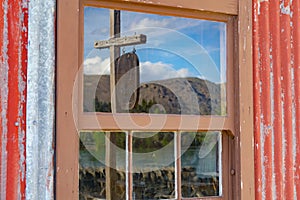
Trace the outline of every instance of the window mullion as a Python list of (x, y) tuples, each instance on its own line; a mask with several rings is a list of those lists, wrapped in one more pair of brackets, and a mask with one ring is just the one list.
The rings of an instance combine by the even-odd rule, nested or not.
[(126, 142), (126, 182), (127, 180), (126, 189), (126, 200), (132, 200), (132, 192), (133, 186), (132, 167), (132, 131), (128, 131), (127, 133)]
[(175, 155), (176, 167), (175, 169), (176, 175), (175, 179), (176, 183), (175, 187), (176, 193), (176, 199), (180, 200), (181, 198), (181, 132), (177, 130), (175, 140), (175, 145), (174, 145), (176, 156)]
[(106, 142), (105, 149), (106, 148), (105, 152), (106, 152), (105, 160), (106, 166), (105, 165), (106, 179), (106, 198), (108, 199), (112, 199), (113, 197), (113, 191), (116, 184), (115, 185), (116, 181), (115, 175), (116, 173), (116, 157), (114, 154), (113, 145), (112, 147), (112, 142), (114, 139), (115, 134), (114, 134), (111, 132), (106, 132), (106, 139), (105, 144)]

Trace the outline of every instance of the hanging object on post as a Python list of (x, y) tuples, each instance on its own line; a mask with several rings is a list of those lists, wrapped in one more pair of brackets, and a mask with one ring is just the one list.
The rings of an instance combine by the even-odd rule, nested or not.
[(139, 95), (138, 88), (140, 84), (139, 60), (139, 59), (137, 55), (134, 50), (133, 52), (126, 53), (117, 58), (115, 62), (115, 83), (116, 107), (118, 112), (129, 112), (130, 109), (134, 108), (134, 107), (138, 102)]

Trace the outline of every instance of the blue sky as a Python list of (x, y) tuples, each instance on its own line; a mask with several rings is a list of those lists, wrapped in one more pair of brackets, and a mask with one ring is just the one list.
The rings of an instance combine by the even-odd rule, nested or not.
[[(221, 22), (216, 22), (194, 19), (167, 16), (125, 11), (121, 11), (121, 36), (130, 36), (136, 34), (146, 34), (148, 43), (135, 46), (136, 52), (139, 57), (140, 62), (141, 80), (143, 82), (179, 77), (197, 77), (209, 80), (215, 82), (226, 82), (226, 64), (225, 60), (226, 56), (226, 24)], [(93, 47), (94, 41), (109, 39), (109, 10), (102, 8), (85, 7), (84, 14), (84, 56), (85, 60), (84, 65), (86, 74), (109, 74), (109, 49), (95, 50)], [(128, 46), (123, 49), (127, 52), (132, 51), (133, 47)]]

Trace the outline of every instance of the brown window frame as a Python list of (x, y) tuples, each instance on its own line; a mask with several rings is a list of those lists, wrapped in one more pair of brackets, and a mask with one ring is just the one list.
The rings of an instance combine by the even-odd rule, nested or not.
[[(120, 130), (114, 120), (125, 121), (129, 116), (125, 114), (89, 113), (83, 113), (81, 108), (82, 102), (80, 88), (82, 80), (76, 76), (82, 62), (83, 20), (83, 6), (97, 6), (111, 8), (179, 16), (202, 19), (222, 21), (227, 23), (227, 52), (228, 56), (227, 63), (227, 116), (185, 116), (167, 115), (165, 125), (161, 130), (166, 131), (170, 130), (175, 131), (195, 131), (189, 129), (189, 123), (179, 127), (178, 123), (183, 118), (187, 121), (199, 124), (197, 131), (221, 130), (228, 133), (222, 138), (223, 144), (223, 175), (224, 197), (204, 198), (208, 199), (250, 199), (254, 198), (254, 170), (253, 157), (253, 146), (251, 142), (253, 137), (252, 108), (252, 89), (251, 28), (251, 9), (247, 12), (246, 6), (251, 6), (251, 0), (243, 1), (231, 0), (223, 1), (213, 0), (209, 1), (191, 0), (183, 1), (177, 0), (145, 1), (131, 0), (127, 1), (121, 0), (105, 1), (89, 0), (67, 0), (58, 2), (58, 24), (57, 47), (57, 87), (56, 156), (57, 165), (56, 170), (56, 199), (78, 199), (78, 148), (79, 138), (77, 130), (99, 130), (99, 122), (101, 122), (101, 130), (115, 131)], [(139, 114), (131, 114), (132, 119), (136, 123), (127, 123), (121, 128), (125, 130), (137, 130), (141, 128), (135, 124), (143, 124), (148, 123), (147, 116)], [(151, 116), (152, 119), (161, 120), (163, 116)], [(153, 127), (148, 127), (147, 130), (155, 130), (155, 123)], [(71, 102), (75, 99), (79, 99), (79, 102)], [(247, 159), (242, 156), (247, 154)], [(73, 105), (79, 109), (73, 109)], [(242, 149), (239, 145), (245, 145)]]

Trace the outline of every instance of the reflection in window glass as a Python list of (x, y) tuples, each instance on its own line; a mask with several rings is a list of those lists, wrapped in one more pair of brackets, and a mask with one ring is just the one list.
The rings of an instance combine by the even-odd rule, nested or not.
[[(131, 196), (134, 200), (155, 199), (176, 199), (178, 190), (176, 181), (178, 181), (176, 163), (176, 153), (178, 148), (175, 144), (180, 145), (181, 195), (183, 198), (189, 198), (211, 196), (222, 196), (221, 184), (222, 180), (221, 167), (221, 132), (182, 132), (180, 135), (181, 139), (180, 143), (176, 143), (176, 134), (173, 132), (133, 132), (131, 141), (126, 134), (122, 132), (111, 132), (107, 133), (101, 132), (80, 132), (80, 139), (79, 172), (79, 200), (91, 199), (106, 199), (108, 192), (113, 199), (126, 199), (126, 196)], [(110, 167), (110, 176), (108, 177), (106, 170)], [(130, 168), (130, 173), (124, 173)], [(130, 176), (131, 184), (129, 182), (128, 176)], [(129, 149), (131, 149), (131, 153), (127, 152)], [(107, 188), (109, 182), (112, 184)], [(110, 150), (109, 159), (107, 156)], [(133, 192), (128, 194), (129, 190)]]
[(220, 172), (221, 172), (219, 151), (221, 142), (220, 140), (221, 136), (220, 132), (186, 132), (181, 134), (181, 148), (182, 152), (181, 161), (181, 183), (182, 197), (193, 197), (216, 196), (220, 196), (220, 184), (221, 180)]
[(139, 200), (150, 199), (175, 199), (175, 175), (174, 132), (161, 132), (157, 133), (147, 132), (135, 132), (133, 135), (132, 145), (133, 155), (133, 199)]
[[(217, 22), (187, 18), (166, 16), (126, 11), (121, 11), (121, 32), (120, 37), (126, 37), (143, 34), (147, 37), (146, 43), (123, 47), (119, 48), (122, 56), (128, 57), (129, 61), (119, 63), (117, 68), (124, 69), (124, 63), (134, 61), (127, 56), (135, 53), (138, 57), (138, 75), (139, 83), (134, 87), (126, 80), (130, 78), (129, 72), (123, 75), (116, 84), (122, 85), (120, 93), (129, 95), (127, 96), (117, 94), (116, 104), (129, 105), (118, 110), (118, 112), (141, 113), (174, 114), (217, 115), (226, 115), (226, 24), (222, 22)], [(111, 112), (110, 63), (115, 61), (110, 61), (110, 52), (108, 48), (99, 50), (94, 48), (94, 41), (108, 40), (110, 36), (109, 9), (85, 7), (84, 14), (84, 112)]]
[(105, 198), (106, 181), (105, 172), (105, 164), (100, 161), (105, 159), (105, 133), (99, 133), (85, 132), (80, 134), (80, 139), (79, 172), (79, 190), (80, 200), (82, 200), (89, 196), (92, 196), (96, 198)]
[(117, 199), (125, 199), (126, 193), (125, 156), (125, 142), (126, 138), (125, 133), (110, 133), (110, 143), (108, 140), (104, 132), (80, 132), (79, 171), (79, 200), (94, 199), (106, 199), (106, 185), (108, 177), (106, 177), (106, 166), (109, 161), (107, 160), (106, 155), (106, 149), (108, 145), (108, 141), (113, 150), (110, 159), (115, 159), (115, 166), (109, 166), (112, 168), (110, 180), (114, 182), (115, 187), (110, 192), (115, 194)]

